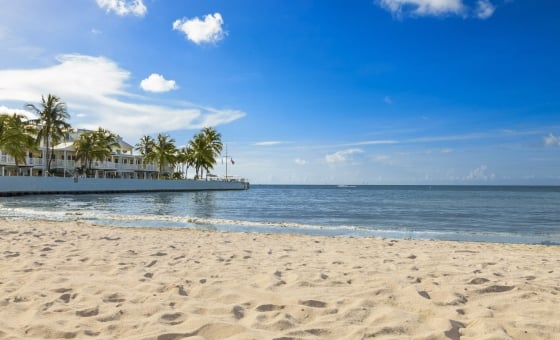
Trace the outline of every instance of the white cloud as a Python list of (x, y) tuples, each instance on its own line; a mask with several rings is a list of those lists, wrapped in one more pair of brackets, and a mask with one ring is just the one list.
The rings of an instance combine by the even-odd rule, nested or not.
[(308, 162), (306, 160), (298, 158), (296, 158), (295, 160), (294, 158), (294, 163), (298, 165), (306, 165)]
[(336, 152), (325, 156), (325, 161), (328, 163), (340, 163), (345, 162), (352, 159), (352, 155), (355, 154), (359, 153), (363, 153), (363, 150), (356, 148), (352, 148), (354, 149), (349, 149)]
[(140, 86), (144, 91), (153, 92), (167, 92), (178, 88), (174, 80), (166, 80), (161, 74), (152, 73), (149, 77), (141, 81)]
[(495, 175), (493, 173), (489, 174), (487, 172), (488, 169), (486, 165), (482, 165), (472, 170), (465, 178), (465, 180), (482, 180), (484, 181), (491, 180), (495, 179)]
[(457, 15), (467, 17), (475, 17), (481, 19), (486, 19), (492, 16), (495, 10), (495, 6), (488, 0), (477, 0), (475, 4), (466, 5), (463, 0), (376, 0), (377, 4), (390, 12), (397, 17), (408, 16), (438, 16)]
[(435, 16), (451, 14), (461, 14), (464, 10), (464, 6), (461, 0), (377, 0), (380, 6), (388, 10), (395, 15), (407, 15), (409, 14), (417, 16)]
[(264, 141), (262, 142), (257, 142), (253, 145), (258, 146), (271, 146), (276, 145), (283, 144), (286, 142), (278, 141)]
[(346, 144), (348, 146), (354, 145), (355, 146), (374, 145), (382, 145), (395, 144), (399, 144), (399, 141), (393, 140), (372, 140), (368, 141), (364, 141)]
[(129, 15), (133, 15), (143, 17), (147, 12), (147, 7), (143, 4), (143, 0), (96, 0), (99, 7), (106, 10), (108, 12), (113, 12), (121, 16)]
[(173, 29), (183, 32), (187, 38), (196, 44), (207, 43), (214, 43), (220, 41), (227, 33), (222, 29), (223, 21), (222, 17), (220, 13), (206, 15), (203, 20), (202, 20), (197, 17), (190, 19), (185, 18), (176, 20), (173, 24)]
[(11, 115), (14, 114), (23, 115), (29, 119), (36, 119), (37, 117), (36, 115), (31, 112), (21, 109), (10, 108), (2, 105), (1, 107), (0, 105), (0, 114), (7, 114)]
[(560, 148), (560, 137), (553, 135), (555, 134), (550, 133), (548, 136), (544, 137), (544, 142), (546, 146), (559, 146)]
[(480, 0), (477, 2), (476, 15), (477, 17), (481, 19), (486, 19), (492, 16), (495, 10), (495, 6), (488, 0)]
[(119, 67), (114, 61), (106, 58), (78, 55), (62, 55), (57, 58), (58, 64), (46, 68), (19, 70), (0, 70), (0, 100), (12, 106), (20, 105), (21, 108), (27, 103), (39, 104), (42, 95), (55, 94), (67, 103), (72, 125), (76, 127), (95, 129), (100, 126), (109, 129), (133, 142), (142, 135), (182, 129), (195, 129), (207, 126), (216, 126), (230, 122), (242, 117), (246, 114), (238, 110), (224, 109), (223, 110), (189, 104), (181, 104), (164, 106), (146, 103), (146, 98), (140, 97), (141, 102), (134, 102), (138, 97), (126, 91), (131, 73)]

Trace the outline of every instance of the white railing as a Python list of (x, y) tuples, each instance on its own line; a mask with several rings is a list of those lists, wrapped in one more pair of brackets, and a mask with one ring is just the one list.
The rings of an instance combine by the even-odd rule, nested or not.
[[(22, 162), (19, 163), (19, 166), (25, 166), (23, 165), (38, 167), (42, 167), (43, 165), (43, 159), (41, 158), (34, 158), (26, 157), (24, 163)], [(14, 166), (16, 165), (15, 158), (9, 155), (0, 155), (0, 166)]]
[(64, 169), (73, 170), (76, 166), (76, 162), (72, 160), (53, 160), (51, 163), (51, 169), (54, 168), (60, 168)]
[[(153, 164), (138, 164), (126, 163), (128, 164), (107, 161), (103, 162), (98, 161), (94, 161), (92, 165), (93, 168), (99, 170), (133, 171), (157, 171), (159, 170), (157, 166)], [(51, 163), (51, 169), (62, 169), (73, 170), (83, 164), (80, 161), (55, 159)], [(36, 168), (42, 168), (44, 164), (43, 158), (35, 158), (25, 157), (25, 163), (21, 162), (20, 161), (19, 166), (27, 165)], [(15, 159), (11, 156), (2, 154), (0, 157), (0, 166), (16, 166)]]

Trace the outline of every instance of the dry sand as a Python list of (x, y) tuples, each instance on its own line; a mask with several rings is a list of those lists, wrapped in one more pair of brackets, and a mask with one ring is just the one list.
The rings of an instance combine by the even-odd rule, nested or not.
[(42, 338), (135, 339), (489, 339), (560, 339), (560, 247), (382, 239), (210, 232), (186, 230), (123, 229), (95, 226), (81, 222), (32, 222), (0, 220), (0, 339)]

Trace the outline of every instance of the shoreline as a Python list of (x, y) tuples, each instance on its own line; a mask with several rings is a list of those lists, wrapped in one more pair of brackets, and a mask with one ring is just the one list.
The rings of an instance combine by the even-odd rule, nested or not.
[(560, 247), (537, 245), (400, 239), (395, 240), (372, 237), (347, 237), (212, 231), (188, 229), (100, 226), (84, 221), (64, 222), (12, 220), (0, 219), (0, 293), (0, 337), (9, 339), (26, 338), (79, 338), (180, 339), (189, 335), (204, 339), (318, 339), (359, 339), (373, 336), (377, 338), (492, 339), (500, 338), (551, 339), (560, 332), (560, 269)]
[[(357, 227), (344, 227), (340, 229), (328, 226), (278, 222), (239, 221), (216, 218), (204, 218), (188, 216), (180, 216), (168, 219), (159, 216), (153, 219), (146, 216), (129, 219), (124, 218), (92, 218), (95, 215), (72, 212), (74, 213), (66, 213), (64, 218), (53, 219), (44, 216), (35, 218), (15, 216), (2, 216), (0, 220), (28, 222), (67, 223), (84, 223), (107, 228), (150, 230), (196, 230), (212, 232), (259, 234), (306, 236), (313, 237), (333, 237), (366, 238), (389, 240), (391, 239), (407, 241), (432, 241), (483, 244), (521, 245), (550, 246), (560, 246), (560, 242), (548, 241), (546, 236), (530, 236), (515, 234), (493, 233), (485, 232), (481, 233), (463, 234), (456, 232), (418, 231), (398, 230), (370, 230)], [(444, 235), (454, 235), (457, 237), (449, 236), (444, 239)]]

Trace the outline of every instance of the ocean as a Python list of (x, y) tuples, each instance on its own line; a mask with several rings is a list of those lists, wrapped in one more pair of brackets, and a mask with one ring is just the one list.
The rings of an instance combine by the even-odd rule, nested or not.
[(112, 194), (20, 196), (0, 198), (0, 217), (12, 219), (84, 220), (103, 225), (155, 228), (159, 227), (271, 233), (288, 233), (337, 236), (451, 240), (464, 241), (560, 245), (560, 187), (536, 186), (351, 186), (253, 185), (250, 190), (242, 191)]

